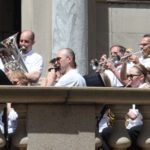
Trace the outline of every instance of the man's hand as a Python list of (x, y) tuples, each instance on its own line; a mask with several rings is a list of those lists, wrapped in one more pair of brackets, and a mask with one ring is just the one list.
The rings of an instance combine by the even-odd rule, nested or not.
[(46, 81), (47, 79), (46, 83), (46, 86), (51, 86), (55, 84), (57, 77), (57, 75), (55, 69), (52, 69), (48, 72), (47, 77)]
[(135, 55), (132, 55), (128, 57), (128, 60), (134, 63), (134, 64), (138, 64), (139, 62), (139, 57)]
[(137, 114), (137, 110), (133, 109), (129, 109), (128, 113), (127, 114), (129, 118), (133, 120), (137, 118), (138, 112)]

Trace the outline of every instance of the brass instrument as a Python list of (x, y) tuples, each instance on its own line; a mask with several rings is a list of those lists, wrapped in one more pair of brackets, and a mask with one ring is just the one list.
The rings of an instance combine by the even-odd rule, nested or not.
[(90, 61), (90, 65), (92, 68), (92, 70), (96, 70), (99, 65), (99, 63), (97, 59), (95, 59), (97, 58), (93, 59)]
[(143, 52), (140, 50), (137, 51), (131, 52), (128, 54), (121, 57), (119, 55), (113, 56), (109, 58), (107, 58), (107, 56), (105, 54), (101, 56), (103, 57), (100, 58), (100, 60), (96, 59), (96, 58), (91, 60), (90, 63), (91, 68), (92, 66), (92, 70), (93, 70), (97, 71), (102, 72), (106, 69), (107, 69), (107, 65), (105, 64), (110, 63), (115, 67), (119, 66), (122, 62), (123, 59), (126, 59), (132, 55), (137, 55), (137, 56), (141, 54)]
[(139, 50), (140, 51), (130, 52), (130, 53), (126, 55), (121, 57), (121, 61), (123, 59), (125, 59), (131, 56), (131, 55), (135, 55), (140, 54), (143, 52)]
[(1, 48), (0, 52), (0, 56), (2, 60), (4, 67), (7, 70), (22, 70), (24, 72), (28, 72), (28, 71), (24, 63), (24, 61), (21, 54), (21, 50), (25, 48), (23, 47), (22, 46), (19, 50), (16, 40), (18, 33), (17, 33), (0, 42), (5, 48)]
[(99, 59), (101, 60), (96, 59), (92, 59), (90, 63), (90, 66), (92, 66), (92, 70), (94, 70), (98, 72), (104, 72), (105, 69), (107, 69), (107, 64), (110, 63), (116, 67), (116, 66), (120, 65), (121, 61), (120, 62), (120, 57), (118, 56), (113, 57), (109, 58), (108, 59), (106, 55), (101, 55), (103, 56)]
[(115, 121), (115, 114), (111, 111), (110, 107), (106, 112), (108, 118), (108, 122), (107, 123), (109, 127), (112, 127)]

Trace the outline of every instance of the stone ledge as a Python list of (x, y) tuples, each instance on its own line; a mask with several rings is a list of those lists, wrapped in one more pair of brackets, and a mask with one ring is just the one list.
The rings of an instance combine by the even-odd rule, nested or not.
[(69, 88), (64, 87), (60, 88), (52, 87), (23, 87), (5, 86), (1, 86), (0, 89), (0, 103), (12, 102), (15, 103), (38, 103), (36, 104), (45, 103), (49, 103), (53, 104), (53, 103), (57, 104), (57, 103), (78, 104), (103, 104), (105, 101), (105, 104), (134, 104), (132, 103), (141, 104), (150, 104), (149, 98), (150, 96), (150, 89), (146, 89), (128, 88), (118, 88), (98, 87), (87, 87), (81, 88), (77, 87)]

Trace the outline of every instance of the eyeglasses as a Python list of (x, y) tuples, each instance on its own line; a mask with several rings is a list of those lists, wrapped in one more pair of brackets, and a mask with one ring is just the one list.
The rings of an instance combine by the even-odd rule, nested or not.
[(128, 73), (127, 78), (133, 78), (135, 76), (140, 76), (140, 74), (129, 74)]

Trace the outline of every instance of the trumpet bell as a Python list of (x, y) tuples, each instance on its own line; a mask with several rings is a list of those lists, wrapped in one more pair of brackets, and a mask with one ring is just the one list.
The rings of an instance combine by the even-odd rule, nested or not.
[(17, 38), (18, 33), (15, 34), (7, 38), (0, 42), (5, 48), (18, 48), (16, 40)]
[(97, 59), (93, 59), (90, 61), (90, 65), (92, 68), (92, 70), (96, 70), (98, 68), (99, 64), (99, 63)]

